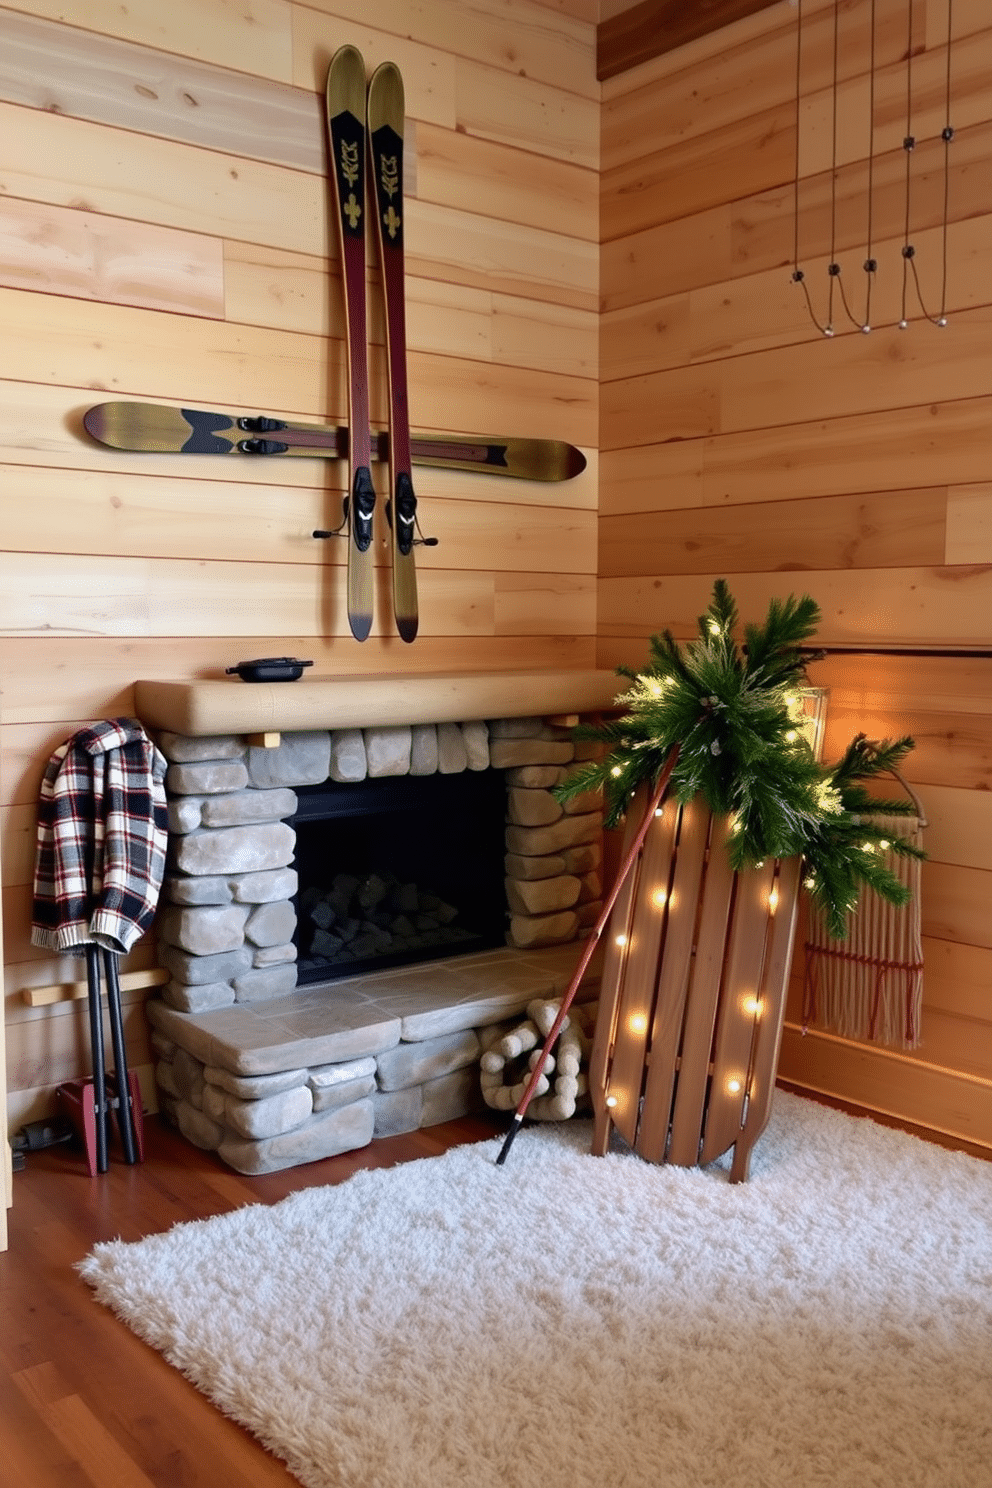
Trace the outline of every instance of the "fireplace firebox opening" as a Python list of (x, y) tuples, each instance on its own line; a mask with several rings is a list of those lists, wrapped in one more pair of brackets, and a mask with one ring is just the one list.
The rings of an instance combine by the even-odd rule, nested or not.
[(297, 984), (331, 981), (375, 968), (391, 967), (493, 948), (506, 942), (507, 914), (504, 875), (506, 788), (503, 770), (491, 769), (446, 775), (389, 777), (342, 784), (333, 781), (297, 788), (298, 808), (290, 822), (296, 834)]

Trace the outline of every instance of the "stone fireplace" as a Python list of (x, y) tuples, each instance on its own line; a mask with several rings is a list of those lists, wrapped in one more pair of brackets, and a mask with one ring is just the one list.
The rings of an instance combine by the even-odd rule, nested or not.
[[(551, 792), (577, 757), (571, 727), (580, 715), (610, 706), (616, 681), (610, 673), (516, 674), (342, 682), (138, 684), (138, 711), (169, 760), (170, 862), (159, 915), (160, 959), (171, 980), (149, 1004), (162, 1108), (195, 1144), (213, 1150), (242, 1173), (270, 1171), (363, 1145), (371, 1139), (462, 1115), (478, 1102), (477, 1058), (534, 999), (562, 992), (576, 961), (573, 943), (599, 914), (601, 817), (596, 799), (579, 798), (563, 810)], [(294, 820), (301, 797), (312, 787), (497, 771), (505, 782), (502, 889), (505, 946), (297, 987), (298, 921), (306, 910), (299, 897)], [(369, 939), (375, 921), (355, 930)]]

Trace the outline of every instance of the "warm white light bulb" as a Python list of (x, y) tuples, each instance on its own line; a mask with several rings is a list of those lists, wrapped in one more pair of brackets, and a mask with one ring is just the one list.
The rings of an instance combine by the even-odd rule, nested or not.
[(631, 1031), (638, 1034), (646, 1031), (647, 1025), (647, 1019), (645, 1015), (638, 1013), (631, 1016), (629, 1020), (629, 1026)]
[(620, 933), (615, 938), (615, 945), (622, 947), (627, 944), (627, 935)]
[(663, 908), (667, 901), (667, 892), (665, 888), (658, 888), (651, 897), (651, 901), (656, 908)]
[(762, 1002), (759, 997), (752, 995), (746, 997), (743, 1001), (743, 1010), (748, 1014), (755, 1017), (760, 1016), (762, 1009)]
[(619, 1102), (615, 1095), (608, 1095), (606, 1099), (605, 1103), (608, 1108), (615, 1108)]
[(736, 1079), (732, 1079), (727, 1082), (727, 1089), (729, 1093), (734, 1094), (739, 1093), (742, 1087), (740, 1081)]
[(779, 893), (777, 888), (770, 891), (768, 899), (768, 908), (770, 913), (774, 914), (777, 908), (779, 900)]

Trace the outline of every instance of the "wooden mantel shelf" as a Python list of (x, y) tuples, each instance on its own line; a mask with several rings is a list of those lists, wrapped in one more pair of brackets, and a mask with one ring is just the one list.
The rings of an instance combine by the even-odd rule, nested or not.
[(145, 725), (195, 737), (228, 734), (258, 735), (312, 730), (464, 721), (482, 719), (586, 713), (611, 707), (621, 686), (615, 672), (603, 670), (495, 672), (436, 675), (385, 675), (331, 679), (307, 676), (293, 683), (246, 683), (239, 679), (184, 682), (144, 681), (136, 682), (136, 713)]

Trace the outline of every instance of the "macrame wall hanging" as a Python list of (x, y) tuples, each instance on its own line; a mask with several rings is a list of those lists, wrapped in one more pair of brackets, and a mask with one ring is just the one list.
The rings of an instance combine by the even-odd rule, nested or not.
[[(831, 338), (847, 325), (868, 335), (873, 328), (872, 299), (877, 275), (882, 272), (876, 252), (876, 166), (879, 111), (876, 107), (876, 88), (881, 76), (891, 85), (892, 67), (878, 68), (876, 53), (882, 12), (892, 16), (895, 6), (885, 0), (869, 0), (867, 67), (867, 114), (864, 150), (867, 183), (863, 217), (864, 229), (863, 285), (847, 289), (839, 257), (842, 236), (853, 246), (849, 227), (841, 231), (838, 197), (853, 172), (841, 169), (840, 123), (848, 123), (840, 94), (851, 78), (842, 78), (841, 55), (845, 11), (847, 28), (863, 26), (863, 8), (833, 0), (831, 47), (829, 245), (825, 288), (811, 286), (811, 275), (801, 264), (801, 167), (804, 142), (802, 76), (804, 49), (804, 0), (792, 0), (797, 6), (795, 105), (796, 138), (792, 283), (802, 290), (808, 315), (819, 333)], [(914, 0), (894, 0), (903, 9), (904, 35), (902, 54), (904, 103), (902, 149), (904, 154), (901, 268), (900, 312), (894, 323), (904, 331), (916, 317), (942, 328), (947, 326), (948, 248), (951, 148), (956, 133), (951, 121), (951, 73), (954, 0), (946, 0), (942, 127), (931, 139), (914, 134), (921, 90), (913, 74), (923, 48), (922, 17)], [(925, 295), (912, 234), (922, 226), (917, 197), (923, 174), (914, 164), (918, 144), (942, 147), (942, 195), (939, 264), (929, 263)]]

